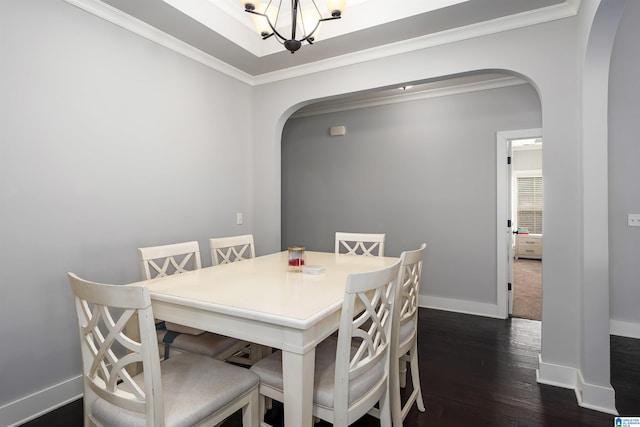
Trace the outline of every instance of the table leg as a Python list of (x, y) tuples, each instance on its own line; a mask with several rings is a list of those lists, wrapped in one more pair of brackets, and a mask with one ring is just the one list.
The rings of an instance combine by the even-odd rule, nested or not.
[(315, 358), (315, 348), (313, 348), (306, 353), (300, 354), (284, 351), (282, 353), (283, 372), (284, 412), (285, 426), (313, 426), (313, 417), (312, 413)]

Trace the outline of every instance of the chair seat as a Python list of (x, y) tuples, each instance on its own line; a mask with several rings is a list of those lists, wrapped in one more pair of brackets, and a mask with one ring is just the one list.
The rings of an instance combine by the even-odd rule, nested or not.
[[(200, 335), (178, 334), (170, 343), (171, 347), (175, 349), (187, 352), (191, 352), (215, 358), (226, 353), (233, 348), (239, 345), (241, 341), (234, 338), (207, 332)], [(164, 344), (165, 336), (171, 331), (163, 330), (157, 330), (157, 338), (160, 345)]]
[[(161, 380), (163, 389), (165, 422), (165, 427), (187, 427), (196, 425), (207, 417), (235, 401), (238, 395), (246, 394), (259, 385), (259, 377), (246, 369), (200, 355), (187, 353), (170, 358), (161, 363)], [(144, 427), (146, 423), (143, 415), (125, 410), (98, 397), (93, 407), (93, 415), (97, 421), (107, 426)], [(134, 379), (142, 388), (143, 375), (138, 375)]]
[[(314, 404), (327, 409), (333, 409), (334, 403), (334, 392), (335, 368), (337, 340), (330, 336), (316, 347), (315, 364), (315, 371)], [(268, 387), (280, 393), (283, 391), (282, 352), (277, 351), (253, 365), (250, 370), (260, 376), (261, 387)], [(349, 387), (349, 405), (357, 401), (380, 382), (385, 380), (384, 363), (378, 363), (373, 369), (351, 380)], [(352, 354), (358, 348), (352, 347)]]
[(407, 322), (400, 326), (399, 332), (398, 343), (398, 347), (402, 348), (408, 345), (412, 340), (415, 330), (413, 322)]

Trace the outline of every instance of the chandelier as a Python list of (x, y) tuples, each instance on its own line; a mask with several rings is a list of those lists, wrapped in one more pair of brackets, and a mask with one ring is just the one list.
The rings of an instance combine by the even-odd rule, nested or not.
[(282, 7), (282, 0), (275, 1), (271, 0), (260, 3), (259, 0), (242, 0), (245, 11), (254, 15), (254, 23), (263, 40), (274, 36), (288, 50), (293, 54), (301, 48), (303, 41), (313, 45), (321, 22), (340, 19), (347, 0), (325, 0), (328, 16), (325, 17), (316, 4), (316, 0), (291, 0), (290, 17), (290, 28), (285, 28), (290, 31), (290, 38), (283, 35), (283, 30), (277, 28), (282, 26), (280, 21), (285, 21), (284, 26), (288, 23), (286, 12)]

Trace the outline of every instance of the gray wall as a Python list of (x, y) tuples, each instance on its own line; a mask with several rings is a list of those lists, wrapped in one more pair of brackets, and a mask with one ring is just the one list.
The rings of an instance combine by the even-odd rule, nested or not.
[[(404, 250), (418, 247), (421, 242), (428, 243), (421, 295), (496, 304), (496, 132), (541, 127), (541, 106), (535, 90), (529, 84), (510, 87), (291, 119), (285, 125), (282, 142), (282, 245), (299, 244), (315, 250), (333, 250), (334, 231), (371, 232), (386, 232), (386, 255), (397, 256)], [(329, 137), (329, 127), (346, 125), (346, 136)]]
[[(277, 105), (282, 96), (301, 100), (321, 98), (335, 86), (348, 85), (340, 94), (368, 87), (429, 77), (435, 68), (440, 75), (513, 64), (542, 82), (547, 91), (545, 130), (549, 143), (553, 170), (571, 181), (557, 190), (567, 202), (557, 204), (556, 231), (569, 230), (574, 217), (581, 218), (575, 191), (576, 150), (572, 132), (554, 125), (555, 116), (573, 128), (575, 105), (564, 100), (572, 98), (575, 55), (566, 55), (576, 32), (570, 19), (434, 48), (423, 54), (399, 55), (377, 67), (327, 72), (324, 79), (301, 78), (300, 88), (285, 81), (254, 90), (61, 1), (33, 0), (3, 0), (0, 4), (0, 264), (2, 272), (0, 310), (0, 426), (17, 413), (31, 415), (73, 397), (80, 369), (76, 328), (65, 272), (72, 270), (91, 279), (122, 283), (138, 278), (135, 247), (196, 239), (204, 246), (209, 236), (251, 232), (256, 223), (252, 203), (279, 204), (277, 191), (264, 191), (259, 182), (279, 182), (280, 163), (267, 155), (273, 154), (263, 121), (272, 121), (262, 102)], [(626, 213), (639, 212), (636, 123), (640, 110), (637, 76), (640, 3), (629, 0), (612, 58), (609, 160), (611, 279), (612, 318), (640, 325), (638, 273), (638, 229), (626, 228)], [(577, 367), (574, 337), (580, 334), (575, 318), (575, 255), (581, 245), (561, 244), (556, 250), (563, 258), (549, 268), (547, 281), (562, 287), (547, 293), (559, 302), (547, 312), (544, 356), (547, 363)], [(330, 248), (336, 226), (383, 229), (389, 233), (389, 254), (433, 237), (429, 234), (400, 236), (392, 226), (375, 220), (378, 211), (397, 210), (396, 217), (405, 219), (410, 205), (378, 202), (355, 222), (336, 224), (310, 216), (304, 228), (320, 225), (326, 229), (309, 241), (299, 242), (317, 248)], [(334, 143), (327, 135), (329, 125), (346, 124), (350, 137), (357, 128), (336, 114), (315, 135), (298, 133), (298, 139), (315, 138)], [(451, 186), (461, 168), (454, 162), (445, 166), (427, 158), (428, 166), (446, 171), (444, 186)], [(274, 212), (260, 210), (263, 225), (277, 235), (263, 245), (277, 248), (280, 232), (268, 221)], [(463, 219), (447, 217), (436, 233), (449, 235), (464, 225)], [(465, 246), (451, 238), (446, 242), (459, 261), (471, 259)], [(464, 160), (467, 152), (439, 144), (430, 148), (433, 155), (461, 154)], [(399, 126), (385, 140), (395, 142), (416, 130)], [(434, 207), (443, 210), (451, 193), (442, 192)], [(244, 211), (246, 226), (235, 226), (235, 212)], [(471, 154), (494, 163), (479, 147), (471, 147)], [(243, 121), (255, 110), (261, 114), (250, 127)], [(482, 126), (475, 113), (464, 122), (466, 126)], [(540, 119), (503, 129), (540, 126)], [(383, 130), (371, 134), (374, 145), (389, 123), (381, 123)], [(379, 188), (389, 193), (391, 184), (378, 178)], [(477, 248), (476, 235), (459, 232)], [(483, 283), (478, 298), (492, 298)], [(431, 143), (438, 137), (429, 131), (423, 141)], [(481, 145), (487, 144), (487, 130), (482, 129)], [(488, 169), (481, 172), (483, 186), (488, 180)], [(389, 168), (401, 161), (384, 158)], [(462, 130), (451, 128), (460, 143)], [(438, 185), (428, 180), (425, 189)], [(416, 220), (424, 223), (430, 213)], [(209, 263), (206, 249), (202, 263)], [(246, 181), (255, 175), (257, 184)], [(425, 113), (419, 120), (432, 120)], [(527, 96), (532, 105), (536, 95)], [(419, 173), (435, 175), (430, 169)]]
[(610, 69), (609, 108), (609, 137), (608, 154), (609, 176), (610, 290), (611, 318), (617, 321), (634, 324), (635, 336), (640, 337), (640, 228), (631, 228), (627, 226), (627, 213), (640, 213), (640, 147), (638, 127), (638, 119), (640, 115), (640, 42), (640, 27), (638, 23), (640, 19), (640, 1), (627, 1), (615, 41)]
[[(204, 265), (210, 265), (207, 238), (253, 231), (247, 226), (235, 226), (235, 212), (244, 212), (247, 225), (251, 223), (250, 186), (250, 133), (242, 119), (250, 114), (251, 88), (59, 0), (5, 1), (0, 2), (0, 269), (2, 273), (0, 307), (0, 426), (12, 420), (1, 406), (30, 394), (78, 377), (81, 369), (77, 327), (66, 272), (72, 271), (91, 280), (122, 284), (140, 279), (136, 247), (192, 240), (200, 241)], [(28, 409), (39, 411), (37, 404)]]

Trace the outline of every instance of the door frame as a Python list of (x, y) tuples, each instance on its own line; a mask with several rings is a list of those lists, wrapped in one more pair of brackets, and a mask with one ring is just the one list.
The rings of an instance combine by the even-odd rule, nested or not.
[(496, 184), (496, 199), (497, 203), (496, 228), (497, 233), (496, 237), (497, 259), (496, 265), (497, 291), (497, 317), (506, 319), (510, 315), (512, 306), (512, 293), (509, 289), (509, 284), (513, 282), (513, 265), (512, 228), (508, 225), (513, 223), (511, 216), (511, 181), (512, 175), (510, 158), (512, 153), (511, 141), (515, 139), (536, 138), (543, 138), (542, 128), (533, 128), (508, 131), (500, 131), (496, 133), (496, 163), (497, 167)]

